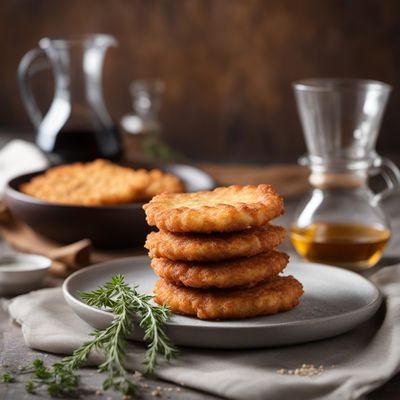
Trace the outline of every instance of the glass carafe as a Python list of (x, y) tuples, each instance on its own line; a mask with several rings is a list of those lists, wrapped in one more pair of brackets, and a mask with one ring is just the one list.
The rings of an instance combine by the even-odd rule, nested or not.
[[(379, 156), (375, 151), (375, 146), (381, 121), (391, 88), (385, 83), (374, 81), (343, 79), (312, 79), (297, 82), (293, 85), (308, 152), (307, 156), (300, 159), (300, 163), (309, 167), (311, 171), (309, 179), (313, 189), (301, 203), (291, 229), (291, 240), (298, 253), (310, 261), (337, 265), (354, 269), (369, 268), (378, 262), (390, 237), (390, 224), (380, 204), (381, 200), (390, 194), (398, 190), (400, 182), (400, 171), (392, 162)], [(385, 183), (385, 189), (378, 193), (371, 190), (369, 184), (371, 175), (380, 175)]]
[[(39, 48), (30, 50), (21, 60), (18, 73), (21, 96), (27, 111), (36, 129), (37, 134), (36, 139), (38, 146), (44, 151), (51, 154), (56, 162), (81, 161), (99, 158), (116, 159), (121, 153), (121, 143), (119, 135), (103, 101), (102, 86), (102, 73), (104, 57), (108, 47), (118, 44), (113, 36), (102, 34), (93, 34), (66, 38), (44, 38), (39, 41)], [(42, 115), (32, 93), (30, 80), (33, 74), (44, 67), (50, 66), (53, 72), (55, 92), (53, 100), (46, 114)]]
[(125, 147), (131, 158), (137, 161), (153, 161), (158, 158), (157, 149), (159, 149), (161, 144), (161, 133), (162, 127), (159, 118), (159, 114), (162, 97), (165, 87), (164, 82), (160, 80), (136, 80), (131, 83), (130, 88), (134, 112), (127, 114), (122, 117), (121, 122), (125, 135)]

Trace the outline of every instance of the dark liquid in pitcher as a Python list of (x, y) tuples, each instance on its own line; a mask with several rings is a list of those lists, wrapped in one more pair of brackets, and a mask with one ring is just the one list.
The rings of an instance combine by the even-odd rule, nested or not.
[(115, 127), (109, 130), (98, 131), (84, 130), (63, 130), (58, 133), (52, 153), (55, 162), (63, 162), (86, 161), (90, 161), (99, 158), (117, 160), (122, 154), (122, 147), (119, 133)]

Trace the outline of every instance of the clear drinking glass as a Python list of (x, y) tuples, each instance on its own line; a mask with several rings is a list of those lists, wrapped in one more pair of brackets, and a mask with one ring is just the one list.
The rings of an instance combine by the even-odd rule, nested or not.
[[(300, 255), (311, 261), (340, 265), (350, 268), (367, 268), (377, 264), (390, 237), (390, 229), (389, 222), (380, 205), (381, 199), (398, 190), (400, 183), (400, 171), (391, 161), (381, 157), (374, 151), (384, 110), (391, 90), (389, 85), (376, 81), (349, 79), (310, 79), (294, 83), (294, 90), (308, 152), (307, 156), (300, 158), (300, 163), (308, 166), (311, 170), (310, 179), (313, 189), (301, 203), (291, 229), (291, 241)], [(381, 175), (386, 183), (386, 188), (380, 193), (373, 193), (368, 185), (370, 175)]]
[[(39, 41), (39, 47), (26, 53), (19, 64), (18, 76), (21, 95), (26, 109), (36, 129), (37, 134), (36, 139), (38, 145), (42, 150), (57, 156), (57, 161), (89, 160), (100, 157), (113, 159), (119, 156), (121, 152), (121, 144), (119, 135), (104, 103), (102, 89), (102, 73), (104, 57), (107, 49), (111, 46), (117, 46), (116, 38), (102, 33), (65, 38), (44, 38)], [(53, 72), (55, 91), (53, 100), (47, 112), (44, 116), (36, 103), (31, 87), (31, 77), (44, 66), (51, 68)]]

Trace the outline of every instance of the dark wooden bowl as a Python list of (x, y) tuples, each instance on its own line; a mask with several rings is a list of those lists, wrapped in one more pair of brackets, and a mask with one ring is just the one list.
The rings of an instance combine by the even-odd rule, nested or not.
[[(151, 228), (147, 225), (142, 207), (144, 203), (135, 203), (119, 205), (101, 206), (90, 206), (68, 205), (47, 202), (22, 193), (19, 188), (22, 183), (28, 182), (31, 178), (45, 171), (38, 171), (33, 173), (22, 175), (11, 180), (7, 185), (5, 198), (7, 206), (15, 217), (30, 226), (34, 231), (47, 238), (62, 243), (71, 243), (86, 238), (90, 238), (95, 247), (104, 248), (131, 247), (144, 244), (145, 237)], [(163, 170), (175, 174), (184, 182), (189, 192), (204, 190), (209, 190), (215, 187), (215, 181), (209, 175), (197, 168), (188, 165), (178, 164), (171, 164), (162, 167)]]

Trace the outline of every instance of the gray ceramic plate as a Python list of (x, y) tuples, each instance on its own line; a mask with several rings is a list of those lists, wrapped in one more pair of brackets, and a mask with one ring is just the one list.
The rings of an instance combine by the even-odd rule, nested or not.
[[(167, 331), (173, 341), (178, 345), (211, 348), (252, 348), (285, 345), (312, 341), (330, 337), (346, 332), (370, 318), (377, 310), (381, 302), (381, 296), (376, 286), (366, 279), (355, 273), (335, 267), (309, 263), (301, 263), (291, 262), (284, 274), (292, 274), (302, 282), (305, 292), (299, 306), (291, 311), (271, 316), (229, 321), (204, 321), (189, 317), (174, 315), (167, 324)], [(139, 284), (139, 291), (150, 293), (157, 278), (149, 266), (149, 257), (133, 257), (102, 263), (79, 271), (70, 276), (63, 285), (64, 297), (76, 314), (95, 328), (103, 329), (112, 321), (111, 313), (88, 306), (79, 299), (79, 291), (91, 290), (104, 283), (117, 273), (124, 274), (127, 282)], [(142, 336), (140, 329), (136, 329), (131, 338), (135, 340), (141, 340)]]

